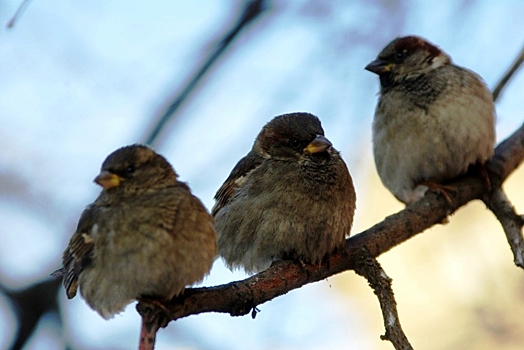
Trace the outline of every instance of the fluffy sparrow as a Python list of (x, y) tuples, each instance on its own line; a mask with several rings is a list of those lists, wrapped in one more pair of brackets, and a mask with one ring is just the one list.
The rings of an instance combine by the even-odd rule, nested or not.
[(257, 137), (250, 152), (240, 160), (215, 196), (216, 203), (212, 211), (216, 222), (219, 252), (230, 269), (242, 268), (248, 273), (254, 273), (268, 268), (273, 261), (284, 259), (297, 259), (304, 262), (319, 263), (325, 255), (345, 246), (345, 238), (350, 233), (355, 207), (355, 192), (350, 174), (339, 153), (325, 136), (318, 118), (308, 113), (292, 113), (276, 117), (265, 125)]
[(495, 132), (494, 128), (495, 110), (491, 93), (483, 81), (476, 73), (453, 64), (450, 57), (438, 47), (419, 37), (408, 36), (393, 40), (379, 53), (378, 58), (367, 65), (366, 69), (379, 75), (381, 88), (373, 123), (373, 145), (375, 161), (378, 173), (384, 185), (401, 201), (407, 204), (415, 202), (423, 197), (428, 188), (440, 191), (449, 200), (444, 190), (450, 189), (441, 183), (467, 172), (469, 165), (482, 164), (492, 157), (494, 152)]
[(53, 275), (62, 275), (68, 298), (74, 298), (79, 287), (82, 296), (92, 309), (96, 310), (103, 318), (108, 319), (120, 312), (131, 302), (143, 296), (157, 297), (166, 300), (181, 293), (185, 286), (200, 281), (209, 272), (216, 254), (216, 236), (213, 219), (198, 199), (193, 196), (185, 183), (177, 181), (177, 175), (167, 160), (146, 146), (133, 145), (118, 149), (108, 156), (102, 165), (101, 171), (94, 181), (104, 188), (97, 199), (85, 209), (80, 219), (77, 229), (63, 255), (63, 267)]

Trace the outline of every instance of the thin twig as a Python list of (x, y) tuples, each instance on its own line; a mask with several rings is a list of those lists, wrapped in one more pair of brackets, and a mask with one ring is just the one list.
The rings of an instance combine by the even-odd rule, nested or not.
[(6, 27), (9, 29), (13, 27), (15, 23), (26, 9), (30, 1), (31, 0), (23, 0), (14, 15), (8, 23)]
[(413, 350), (413, 349), (401, 327), (393, 291), (391, 286), (392, 282), (376, 259), (371, 255), (367, 249), (362, 249), (359, 257), (357, 257), (358, 263), (354, 271), (367, 279), (370, 286), (379, 300), (381, 310), (383, 315), (384, 325), (386, 330), (385, 335), (381, 336), (381, 340), (387, 340), (391, 342), (396, 350)]
[(141, 329), (138, 350), (154, 350), (156, 338), (156, 334), (159, 328), (159, 324), (154, 324), (148, 321), (148, 317), (142, 314)]
[(524, 60), (524, 45), (519, 54), (515, 60), (497, 84), (493, 91), (493, 99), (495, 102), (499, 99), (502, 92), (504, 88), (520, 67)]
[(490, 181), (494, 189), (489, 197), (482, 198), (488, 207), (495, 215), (503, 227), (507, 239), (514, 257), (515, 264), (519, 267), (524, 268), (524, 242), (522, 234), (522, 229), (524, 222), (523, 216), (517, 215), (513, 206), (502, 189), (502, 182), (509, 174), (506, 169), (515, 169), (519, 164), (518, 159), (524, 158), (524, 125), (510, 137), (500, 144), (497, 148), (498, 157), (494, 157), (486, 166), (490, 174)]
[(503, 228), (514, 257), (514, 263), (519, 267), (524, 268), (524, 239), (522, 233), (522, 229), (524, 225), (524, 218), (516, 213), (514, 208), (501, 188), (497, 188), (490, 197), (489, 200), (485, 200), (486, 204), (495, 215), (500, 222)]
[(145, 139), (146, 144), (152, 145), (156, 142), (159, 135), (181, 106), (188, 98), (194, 90), (197, 85), (216, 62), (231, 45), (241, 32), (263, 13), (266, 9), (266, 4), (267, 0), (248, 0), (240, 16), (232, 28), (228, 30), (215, 48), (185, 86), (178, 96), (174, 99), (155, 123)]
[(58, 313), (58, 307), (57, 294), (61, 284), (61, 279), (50, 278), (34, 284), (22, 290), (10, 291), (6, 289), (3, 292), (15, 308), (17, 315), (18, 329), (14, 340), (11, 346), (12, 349), (22, 349), (37, 327), (42, 316), (54, 312)]

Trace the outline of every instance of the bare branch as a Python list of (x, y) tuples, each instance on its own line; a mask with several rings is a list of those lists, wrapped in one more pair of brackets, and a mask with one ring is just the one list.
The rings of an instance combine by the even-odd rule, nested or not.
[(25, 10), (29, 4), (30, 0), (23, 0), (14, 15), (8, 23), (6, 27), (9, 29), (12, 28), (18, 19), (22, 14)]
[(243, 11), (236, 22), (231, 29), (227, 31), (223, 38), (219, 42), (209, 56), (190, 79), (178, 96), (174, 99), (154, 124), (146, 139), (145, 143), (151, 145), (155, 143), (161, 132), (167, 124), (174, 116), (177, 111), (192, 93), (198, 84), (210, 69), (231, 45), (238, 35), (265, 11), (267, 6), (266, 0), (246, 0)]
[[(160, 326), (159, 324), (149, 317), (149, 312), (152, 310), (148, 310), (144, 309), (141, 309), (142, 317), (141, 331), (140, 335), (139, 344), (139, 350), (153, 350), (155, 345), (156, 338), (156, 334)], [(141, 307), (145, 304), (141, 304), (140, 303)]]
[(396, 350), (413, 350), (413, 349), (401, 327), (396, 306), (396, 303), (391, 285), (392, 281), (387, 275), (378, 262), (366, 249), (362, 249), (361, 254), (357, 259), (359, 262), (355, 268), (356, 273), (366, 278), (370, 286), (378, 297), (383, 316), (384, 324), (386, 331), (385, 335), (381, 336), (381, 339), (390, 341)]
[(34, 284), (22, 290), (11, 291), (0, 285), (0, 291), (4, 293), (8, 298), (10, 302), (14, 305), (17, 316), (18, 326), (16, 337), (11, 345), (11, 349), (19, 349), (23, 348), (27, 341), (33, 333), (43, 315), (52, 312), (58, 312), (57, 294), (61, 284), (61, 279), (50, 278)]
[(524, 240), (522, 234), (522, 228), (524, 225), (524, 217), (516, 214), (514, 208), (501, 188), (497, 188), (490, 197), (490, 199), (485, 202), (490, 209), (501, 223), (514, 256), (514, 263), (519, 267), (524, 268)]
[(524, 60), (524, 45), (519, 54), (508, 70), (506, 72), (501, 79), (497, 84), (493, 91), (493, 98), (495, 102), (498, 100), (503, 90), (507, 84), (520, 67)]
[(500, 187), (503, 181), (508, 177), (510, 173), (518, 167), (524, 158), (524, 125), (523, 125), (518, 129), (509, 137), (498, 145), (496, 149), (495, 155), (491, 161), (487, 165), (489, 172), (494, 173), (489, 177), (493, 188)]

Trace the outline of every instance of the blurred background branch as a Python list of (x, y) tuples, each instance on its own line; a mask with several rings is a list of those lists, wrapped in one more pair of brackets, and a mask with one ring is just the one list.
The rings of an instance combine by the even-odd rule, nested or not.
[(16, 12), (6, 26), (8, 29), (12, 28), (26, 9), (29, 4), (29, 2), (32, 0), (23, 0), (18, 8)]
[(145, 139), (145, 144), (152, 145), (156, 143), (159, 136), (168, 123), (176, 117), (176, 113), (185, 101), (191, 96), (198, 84), (206, 75), (243, 31), (264, 14), (268, 9), (268, 0), (247, 0), (244, 4), (239, 17), (230, 29), (228, 29), (212, 50), (209, 55), (197, 69), (193, 76), (190, 77), (188, 82), (184, 84), (182, 91), (171, 101), (166, 109), (153, 124)]
[(496, 85), (493, 91), (494, 102), (498, 101), (504, 89), (511, 79), (520, 68), (524, 60), (524, 45), (514, 61)]
[(11, 347), (13, 349), (22, 349), (31, 335), (32, 335), (36, 326), (44, 315), (50, 313), (54, 313), (58, 316), (59, 314), (57, 300), (57, 293), (61, 285), (61, 279), (47, 279), (43, 281), (32, 285), (20, 291), (10, 291), (2, 286), (3, 291), (10, 300), (13, 306), (18, 319), (19, 324), (15, 339)]

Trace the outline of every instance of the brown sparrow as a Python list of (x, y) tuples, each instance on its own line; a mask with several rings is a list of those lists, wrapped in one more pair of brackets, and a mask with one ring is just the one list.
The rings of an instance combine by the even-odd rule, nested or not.
[(276, 117), (264, 126), (255, 141), (252, 150), (240, 160), (215, 196), (216, 203), (212, 211), (216, 222), (219, 252), (230, 269), (242, 267), (248, 274), (267, 269), (273, 261), (284, 259), (297, 259), (303, 262), (320, 263), (325, 255), (345, 246), (345, 238), (350, 233), (355, 207), (355, 193), (351, 177), (344, 161), (325, 136), (318, 118), (308, 113), (292, 113)]
[(495, 131), (494, 127), (495, 113), (492, 95), (481, 78), (476, 73), (453, 64), (450, 57), (436, 46), (419, 37), (409, 36), (395, 39), (380, 52), (377, 58), (364, 68), (379, 75), (381, 88), (373, 123), (373, 147), (375, 161), (378, 173), (384, 185), (401, 201), (407, 204), (415, 202), (423, 197), (428, 188), (441, 191), (449, 202), (442, 183), (467, 172), (469, 165), (483, 164), (494, 155)]
[(120, 312), (131, 302), (144, 296), (155, 297), (168, 300), (182, 292), (185, 286), (200, 281), (209, 272), (216, 254), (216, 236), (213, 219), (198, 199), (193, 196), (185, 183), (177, 181), (178, 176), (166, 159), (144, 145), (133, 145), (118, 149), (107, 157), (99, 174), (94, 181), (104, 188), (96, 200), (83, 211), (77, 229), (63, 255), (63, 267), (53, 274), (63, 276), (63, 281), (69, 300), (75, 296), (78, 288), (85, 301), (104, 318), (108, 319)]

